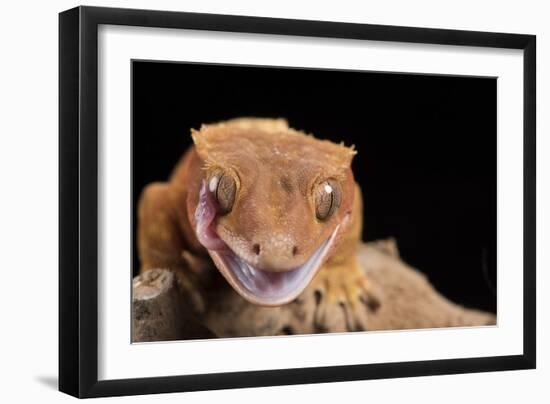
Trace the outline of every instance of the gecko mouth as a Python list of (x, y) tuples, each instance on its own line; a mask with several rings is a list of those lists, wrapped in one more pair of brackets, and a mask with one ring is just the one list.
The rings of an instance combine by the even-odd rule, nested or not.
[(291, 270), (280, 272), (265, 271), (255, 267), (243, 259), (236, 253), (220, 238), (215, 229), (216, 207), (204, 183), (200, 192), (198, 207), (195, 212), (196, 232), (198, 239), (207, 250), (219, 271), (230, 284), (236, 292), (252, 303), (265, 306), (277, 306), (285, 304), (295, 299), (307, 286), (318, 271), (325, 260), (342, 224), (338, 224), (329, 237), (321, 243), (305, 263)]
[(320, 267), (336, 236), (339, 227), (338, 225), (329, 238), (323, 242), (304, 264), (288, 271), (280, 272), (265, 271), (252, 266), (229, 248), (220, 251), (208, 250), (211, 257), (222, 274), (239, 294), (253, 303), (268, 306), (275, 306), (287, 303), (295, 299), (307, 286)]

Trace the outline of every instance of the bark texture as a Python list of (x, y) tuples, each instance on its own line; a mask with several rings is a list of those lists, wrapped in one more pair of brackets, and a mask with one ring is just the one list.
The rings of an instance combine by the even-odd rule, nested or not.
[(177, 287), (174, 274), (170, 271), (163, 269), (153, 269), (135, 277), (133, 281), (132, 330), (132, 342), (162, 341), (184, 339), (194, 339), (211, 338), (215, 336), (207, 328), (191, 316), (186, 303)]

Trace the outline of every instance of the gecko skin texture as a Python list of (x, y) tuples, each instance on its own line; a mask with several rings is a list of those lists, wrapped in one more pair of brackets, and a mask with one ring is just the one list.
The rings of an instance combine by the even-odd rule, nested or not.
[[(309, 134), (290, 128), (285, 119), (238, 118), (218, 123), (202, 125), (200, 129), (190, 131), (194, 144), (184, 155), (174, 169), (168, 181), (150, 184), (144, 190), (138, 203), (138, 249), (142, 272), (154, 268), (165, 268), (175, 271), (180, 289), (188, 299), (194, 312), (206, 319), (212, 303), (213, 290), (220, 287), (221, 274), (225, 280), (222, 285), (230, 285), (234, 298), (242, 299), (249, 310), (275, 309), (306, 301), (316, 301), (311, 330), (340, 331), (366, 329), (366, 316), (370, 291), (368, 279), (358, 263), (357, 251), (362, 225), (362, 202), (360, 190), (354, 179), (351, 164), (355, 152), (354, 148), (315, 138)], [(331, 326), (331, 319), (335, 316), (346, 319), (344, 329)]]

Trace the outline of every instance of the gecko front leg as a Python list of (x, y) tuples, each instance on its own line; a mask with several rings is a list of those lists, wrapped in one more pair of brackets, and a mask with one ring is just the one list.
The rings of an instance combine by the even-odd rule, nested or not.
[(138, 207), (138, 242), (139, 258), (141, 263), (140, 272), (156, 268), (168, 269), (174, 272), (180, 290), (189, 302), (195, 313), (202, 313), (205, 309), (205, 302), (200, 279), (200, 273), (207, 262), (190, 252), (186, 247), (186, 241), (179, 225), (180, 216), (176, 208), (183, 209), (185, 196), (180, 190), (175, 188), (169, 183), (158, 183), (149, 184), (142, 193)]
[(376, 309), (377, 299), (373, 289), (366, 275), (357, 258), (357, 246), (361, 237), (362, 223), (362, 200), (360, 188), (356, 185), (353, 212), (350, 225), (336, 253), (323, 266), (306, 291), (307, 295), (314, 300), (315, 306), (313, 318), (314, 328), (321, 332), (334, 332), (361, 331), (367, 329), (368, 313)]

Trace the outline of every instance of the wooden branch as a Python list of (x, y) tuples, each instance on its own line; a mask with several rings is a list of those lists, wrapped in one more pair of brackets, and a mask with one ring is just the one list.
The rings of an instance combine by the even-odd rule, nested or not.
[(183, 298), (176, 285), (176, 280), (173, 272), (163, 269), (154, 269), (145, 272), (133, 279), (132, 332), (132, 342), (160, 341), (186, 339), (195, 339), (214, 338), (215, 335), (193, 318)]
[[(176, 278), (172, 272), (164, 269), (154, 269), (137, 276), (133, 283), (133, 341), (160, 341), (245, 336), (316, 333), (312, 318), (316, 303), (311, 299), (299, 299), (284, 306), (269, 308), (250, 304), (237, 294), (220, 275), (212, 284), (208, 299), (209, 309), (198, 319), (193, 317), (191, 309), (177, 286)], [(358, 251), (358, 257), (371, 286), (369, 301), (367, 305), (368, 313), (367, 330), (392, 330), (420, 328), (493, 325), (497, 322), (494, 314), (466, 308), (452, 302), (437, 292), (424, 275), (401, 260), (397, 246), (393, 238), (369, 243), (362, 243)]]
[(373, 286), (373, 293), (379, 303), (369, 316), (368, 325), (368, 330), (391, 330), (421, 328), (456, 327), (492, 325), (496, 324), (496, 318), (494, 314), (474, 309), (465, 308), (451, 301), (439, 293), (431, 284), (424, 274), (408, 265), (399, 258), (397, 245), (393, 239), (363, 244), (359, 250), (359, 260)]

